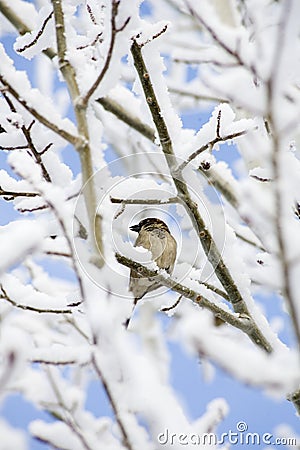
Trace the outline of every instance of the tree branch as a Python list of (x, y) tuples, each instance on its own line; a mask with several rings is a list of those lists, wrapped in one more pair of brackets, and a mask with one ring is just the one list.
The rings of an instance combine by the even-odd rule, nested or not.
[(29, 43), (23, 46), (24, 47), (15, 50), (19, 53), (21, 53), (23, 52), (27, 49), (35, 45), (43, 33), (45, 29), (48, 22), (49, 22), (53, 15), (53, 10), (47, 17), (44, 21), (41, 28), (38, 32), (34, 39)]
[(166, 124), (163, 118), (151, 81), (150, 77), (143, 59), (142, 52), (140, 47), (136, 40), (134, 40), (131, 49), (134, 60), (134, 64), (140, 79), (149, 108), (159, 136), (162, 149), (169, 167), (172, 178), (177, 190), (178, 196), (181, 200), (193, 224), (209, 262), (211, 263), (218, 277), (229, 296), (231, 302), (236, 312), (249, 315), (249, 311), (238, 290), (227, 268), (224, 263), (215, 243), (200, 214), (197, 205), (192, 199), (181, 173), (180, 168), (176, 168), (176, 160), (171, 141)]
[[(31, 135), (31, 129), (35, 121), (32, 121), (30, 125), (27, 127), (23, 124), (21, 128), (23, 134), (27, 142), (28, 146), (29, 150), (30, 149), (33, 156), (37, 163), (40, 167), (44, 178), (47, 182), (51, 182), (51, 178), (50, 175), (43, 162), (41, 154), (39, 153), (34, 144)], [(17, 111), (12, 102), (6, 94), (7, 93), (3, 92), (3, 96), (10, 108), (12, 112), (16, 113)]]
[[(8, 6), (7, 2), (0, 0), (0, 11), (15, 28), (16, 28), (20, 35), (23, 35), (27, 33), (31, 32), (30, 28), (26, 25), (16, 13)], [(55, 51), (51, 48), (49, 48), (44, 50), (43, 49), (43, 53), (47, 55), (50, 59), (53, 59), (56, 55)]]
[(0, 81), (9, 93), (33, 116), (42, 124), (53, 131), (64, 139), (69, 142), (76, 147), (79, 145), (79, 141), (78, 137), (73, 135), (64, 129), (61, 128), (44, 116), (38, 112), (35, 108), (28, 104), (26, 100), (24, 100), (23, 95), (15, 90), (9, 82), (0, 73)]
[(120, 104), (113, 100), (108, 97), (103, 97), (96, 100), (96, 101), (103, 106), (105, 110), (110, 112), (130, 127), (134, 129), (151, 141), (155, 143), (155, 133), (153, 129), (149, 126), (141, 121), (138, 117), (132, 115), (124, 108)]
[(7, 293), (2, 284), (0, 286), (1, 291), (0, 295), (0, 299), (4, 299), (15, 307), (20, 309), (39, 313), (62, 314), (72, 314), (72, 309), (58, 309), (40, 308), (28, 305), (22, 304), (19, 303), (13, 300)]
[(89, 100), (96, 90), (100, 84), (104, 77), (109, 67), (111, 60), (116, 38), (118, 32), (122, 31), (127, 25), (130, 19), (130, 17), (127, 18), (124, 23), (121, 27), (117, 28), (116, 21), (120, 0), (112, 0), (111, 21), (111, 35), (109, 48), (107, 53), (105, 62), (101, 71), (99, 75), (95, 81), (82, 100), (82, 106), (86, 106)]
[(130, 441), (130, 433), (126, 429), (120, 414), (119, 408), (117, 403), (114, 398), (113, 394), (107, 381), (97, 362), (95, 354), (93, 352), (92, 357), (92, 364), (98, 377), (102, 384), (112, 408), (118, 425), (122, 436), (122, 442), (124, 446), (129, 450), (133, 450), (134, 448)]
[[(0, 185), (0, 196), (7, 196), (7, 198), (3, 197), (6, 201), (10, 201), (14, 199), (16, 197), (34, 197), (39, 196), (39, 193), (31, 192), (23, 192), (7, 191), (2, 189)], [(10, 197), (12, 198), (9, 198)]]
[(81, 137), (81, 143), (75, 147), (79, 153), (82, 170), (82, 185), (85, 186), (84, 193), (84, 197), (89, 219), (90, 231), (91, 239), (95, 238), (94, 249), (97, 256), (97, 260), (96, 264), (100, 269), (104, 264), (104, 250), (102, 236), (102, 216), (96, 215), (97, 205), (95, 188), (93, 180), (93, 168), (91, 152), (89, 144), (89, 136), (86, 107), (80, 100), (80, 91), (77, 83), (75, 70), (67, 58), (67, 45), (65, 35), (65, 26), (64, 17), (61, 0), (51, 0), (53, 5), (55, 22), (59, 65), (61, 71), (66, 81), (70, 95), (72, 99), (80, 137)]
[(240, 66), (245, 67), (248, 71), (254, 75), (255, 79), (259, 79), (257, 71), (254, 65), (249, 65), (242, 57), (240, 53), (236, 49), (232, 49), (224, 40), (220, 38), (217, 33), (192, 7), (189, 2), (190, 1), (185, 0), (188, 9), (192, 17), (194, 17), (209, 33), (215, 42), (229, 55), (234, 58), (234, 59)]
[(165, 276), (161, 271), (149, 269), (142, 265), (118, 253), (114, 254), (118, 262), (123, 265), (139, 273), (141, 276), (156, 280), (160, 285), (165, 286), (187, 298), (199, 306), (209, 310), (217, 317), (222, 319), (225, 322), (242, 331), (247, 334), (250, 339), (257, 345), (269, 353), (272, 351), (272, 347), (264, 337), (253, 320), (250, 315), (241, 315), (243, 318), (239, 318), (235, 315), (225, 310), (204, 297), (203, 295), (179, 283), (169, 276)]
[[(181, 171), (193, 160), (200, 154), (209, 148), (213, 148), (215, 144), (219, 143), (220, 142), (225, 142), (244, 135), (248, 132), (246, 130), (230, 134), (222, 137), (223, 136), (218, 135), (212, 140), (195, 151), (179, 166), (178, 170)], [(219, 130), (219, 128), (216, 129)]]
[[(182, 173), (176, 166), (176, 160), (168, 130), (155, 94), (152, 83), (143, 58), (141, 49), (135, 38), (131, 47), (135, 67), (139, 76), (146, 99), (156, 128), (158, 133), (162, 149), (177, 191), (177, 195), (181, 200), (193, 224), (205, 253), (217, 276), (226, 291), (235, 312), (250, 317), (250, 313), (246, 304), (242, 297), (240, 292), (223, 260), (218, 248), (205, 224), (205, 223), (199, 212), (197, 204), (193, 201), (189, 193), (187, 185), (183, 178)], [(254, 340), (258, 345), (262, 345), (267, 351), (271, 351), (271, 346), (255, 324), (257, 330)]]

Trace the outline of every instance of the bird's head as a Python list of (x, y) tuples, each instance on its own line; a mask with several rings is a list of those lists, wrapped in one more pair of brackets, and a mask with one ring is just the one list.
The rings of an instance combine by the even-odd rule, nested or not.
[(137, 224), (130, 227), (129, 226), (130, 230), (134, 231), (139, 233), (142, 229), (151, 231), (153, 228), (157, 228), (166, 230), (166, 231), (170, 232), (168, 226), (161, 220), (157, 218), (147, 218), (142, 220)]

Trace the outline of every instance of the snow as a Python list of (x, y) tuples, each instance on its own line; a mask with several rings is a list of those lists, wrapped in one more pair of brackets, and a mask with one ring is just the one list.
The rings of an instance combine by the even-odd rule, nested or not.
[(25, 285), (12, 274), (6, 274), (1, 277), (1, 281), (5, 290), (8, 295), (13, 301), (19, 305), (27, 306), (44, 310), (49, 310), (55, 312), (56, 310), (67, 309), (66, 301), (64, 295), (56, 295), (58, 294), (52, 296), (34, 289), (30, 284)]
[[(157, 436), (167, 430), (184, 434), (213, 432), (230, 411), (230, 405), (222, 398), (213, 399), (206, 407), (201, 398), (198, 418), (190, 417), (182, 393), (174, 390), (173, 357), (170, 341), (198, 361), (200, 355), (205, 382), (215, 384), (214, 371), (219, 367), (233, 379), (276, 399), (282, 399), (299, 387), (300, 374), (297, 353), (293, 348), (291, 324), (281, 312), (289, 313), (289, 303), (284, 301), (287, 283), (296, 313), (300, 316), (297, 298), (300, 273), (299, 245), (299, 219), (296, 214), (299, 186), (299, 114), (298, 1), (292, 0), (290, 10), (283, 8), (284, 2), (247, 1), (247, 8), (235, 9), (232, 0), (189, 2), (213, 32), (206, 30), (197, 17), (189, 15), (185, 1), (151, 2), (151, 16), (139, 17), (140, 0), (120, 2), (116, 24), (120, 28), (131, 17), (125, 28), (118, 33), (108, 70), (89, 103), (86, 114), (94, 175), (82, 190), (82, 173), (75, 177), (71, 169), (75, 150), (53, 131), (41, 124), (8, 92), (16, 112), (12, 111), (4, 97), (0, 99), (0, 122), (5, 131), (0, 134), (3, 160), (10, 167), (0, 170), (0, 186), (4, 191), (38, 193), (35, 197), (17, 197), (12, 200), (14, 217), (8, 225), (0, 228), (0, 246), (4, 256), (0, 264), (2, 289), (0, 357), (1, 361), (1, 395), (18, 392), (36, 407), (58, 414), (63, 420), (51, 424), (34, 420), (29, 431), (53, 447), (121, 450), (123, 446), (119, 421), (125, 426), (133, 449), (157, 449)], [(252, 342), (244, 332), (229, 325), (215, 327), (213, 314), (185, 298), (165, 317), (157, 312), (161, 307), (174, 305), (178, 295), (163, 286), (139, 301), (128, 331), (122, 325), (132, 311), (133, 295), (128, 290), (130, 269), (118, 263), (115, 257), (116, 252), (143, 263), (166, 279), (170, 276), (154, 264), (151, 253), (140, 247), (134, 248), (136, 235), (128, 229), (145, 217), (159, 217), (168, 224), (178, 244), (178, 255), (172, 279), (194, 290), (247, 325), (252, 322), (234, 313), (231, 303), (203, 283), (225, 290), (204, 251), (193, 223), (183, 204), (170, 204), (166, 201), (177, 193), (158, 139), (154, 143), (94, 102), (94, 98), (107, 95), (129, 113), (154, 129), (153, 121), (130, 52), (133, 36), (143, 45), (142, 54), (172, 141), (177, 167), (193, 153), (213, 140), (220, 140), (213, 149), (207, 148), (185, 167), (183, 175), (192, 199), (212, 235), (223, 260), (255, 323), (274, 349), (270, 356)], [(50, 44), (55, 50), (53, 16), (36, 44), (23, 52), (27, 74), (16, 69), (2, 46), (0, 74), (22, 100), (56, 126), (78, 136), (78, 129), (69, 118), (71, 102), (63, 76), (57, 82), (58, 60), (48, 61), (40, 52)], [(103, 69), (111, 39), (111, 1), (63, 1), (66, 28), (67, 56), (74, 67), (81, 96), (87, 92)], [(37, 9), (27, 1), (5, 2), (33, 31), (17, 39), (14, 48), (19, 48), (33, 41), (51, 10), (49, 0), (39, 0)], [(91, 182), (96, 191), (96, 210), (89, 215), (101, 214), (105, 266), (100, 269), (96, 264), (87, 204)], [(102, 385), (115, 413), (112, 419), (87, 411), (87, 390), (91, 379)], [(0, 420), (0, 448), (27, 448), (23, 436)], [(9, 149), (28, 144), (20, 127), (30, 125), (30, 136), (52, 180), (47, 183), (30, 145), (24, 150)], [(126, 199), (159, 199), (158, 204), (112, 204), (111, 197)], [(244, 133), (226, 144), (235, 144), (239, 159), (232, 162), (232, 148), (226, 145), (218, 152), (224, 138), (235, 133)], [(194, 126), (183, 130), (180, 116), (193, 117)], [(268, 308), (260, 306), (261, 295), (270, 294)], [(278, 435), (294, 435), (293, 429), (278, 428)], [(270, 303), (280, 294), (278, 313)], [(199, 398), (197, 381), (191, 388), (195, 398)], [(210, 109), (208, 120), (201, 116), (204, 107)], [(23, 215), (21, 209), (44, 207)], [(179, 449), (179, 441), (163, 447)], [(187, 369), (182, 366), (184, 383)], [(37, 87), (32, 90), (31, 76)]]
[[(38, 15), (36, 19), (36, 23), (32, 30), (24, 35), (17, 38), (14, 45), (14, 50), (18, 53), (22, 54), (25, 58), (30, 59), (37, 55), (42, 51), (49, 48), (54, 46), (53, 31), (48, 29), (52, 26), (53, 28), (53, 15), (49, 25), (49, 21), (41, 34), (40, 33), (47, 17), (48, 17), (52, 10), (51, 4), (43, 7), (39, 10)], [(34, 42), (34, 45), (31, 44)]]
[(27, 438), (24, 431), (15, 429), (7, 423), (4, 419), (0, 419), (0, 433), (1, 437), (0, 446), (0, 450), (8, 450), (12, 448), (15, 450), (28, 450), (27, 442)]
[(5, 258), (1, 258), (0, 267), (0, 272), (3, 273), (14, 265), (22, 261), (27, 255), (32, 254), (40, 249), (46, 233), (46, 231), (38, 222), (31, 220), (20, 220), (9, 224), (0, 228), (0, 244), (1, 250), (5, 256)]
[(33, 108), (41, 115), (47, 118), (51, 117), (51, 121), (58, 129), (62, 129), (76, 136), (77, 133), (74, 125), (68, 118), (62, 118), (56, 109), (51, 99), (42, 95), (37, 89), (33, 89), (25, 72), (16, 70), (13, 65), (13, 61), (8, 57), (2, 44), (0, 46), (0, 58), (2, 62), (0, 70), (0, 74), (12, 87), (16, 92), (20, 93), (20, 98), (26, 102), (28, 106)]
[[(244, 383), (264, 388), (268, 394), (278, 397), (285, 397), (286, 393), (295, 390), (299, 384), (300, 374), (298, 365), (294, 357), (294, 353), (283, 348), (281, 350), (270, 355), (262, 350), (249, 345), (241, 347), (238, 339), (234, 336), (226, 335), (212, 324), (212, 319), (208, 312), (194, 310), (193, 315), (183, 315), (184, 319), (177, 325), (178, 329), (178, 339), (186, 343), (185, 345), (195, 354), (202, 354), (206, 357), (216, 362), (222, 369), (236, 377)], [(281, 367), (285, 367), (285, 377), (281, 375)]]

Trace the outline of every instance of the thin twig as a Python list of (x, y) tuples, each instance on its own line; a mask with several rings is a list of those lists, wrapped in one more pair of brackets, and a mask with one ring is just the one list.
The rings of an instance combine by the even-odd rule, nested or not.
[(96, 90), (100, 84), (104, 77), (109, 67), (111, 60), (116, 38), (118, 32), (122, 31), (127, 25), (130, 19), (130, 16), (126, 19), (122, 26), (117, 27), (116, 23), (116, 19), (118, 14), (118, 10), (120, 2), (119, 0), (112, 0), (111, 21), (111, 35), (109, 47), (103, 67), (99, 75), (82, 100), (82, 105), (86, 106), (89, 100)]
[(51, 11), (44, 21), (41, 28), (38, 32), (34, 39), (29, 43), (23, 46), (23, 47), (15, 50), (19, 53), (25, 52), (24, 51), (27, 49), (35, 45), (40, 37), (41, 37), (45, 29), (47, 24), (53, 15), (53, 11)]
[[(36, 148), (33, 142), (31, 135), (31, 129), (35, 122), (34, 119), (28, 127), (27, 127), (23, 124), (21, 127), (22, 132), (27, 142), (29, 148), (35, 160), (40, 167), (43, 175), (43, 177), (47, 182), (51, 182), (51, 178), (49, 173), (44, 164), (42, 159), (41, 154)], [(9, 97), (7, 96), (5, 92), (2, 92), (3, 96), (12, 112), (16, 113), (17, 111)]]
[(165, 33), (168, 27), (168, 24), (166, 24), (162, 29), (150, 38), (143, 42), (139, 43), (140, 47), (141, 48), (152, 41), (159, 37), (164, 33)]
[(11, 201), (12, 200), (16, 197), (34, 197), (39, 196), (39, 193), (31, 192), (25, 192), (7, 191), (2, 189), (0, 185), (0, 196), (7, 196), (7, 198), (3, 198), (7, 201)]
[(213, 148), (213, 146), (220, 142), (223, 142), (234, 139), (238, 137), (243, 136), (247, 134), (247, 130), (245, 130), (238, 132), (232, 133), (228, 135), (221, 137), (223, 136), (218, 135), (219, 131), (219, 126), (217, 126), (217, 136), (212, 140), (206, 144), (205, 144), (198, 149), (196, 150), (180, 165), (178, 169), (181, 171), (193, 160), (200, 154), (209, 148)]
[(107, 379), (105, 377), (96, 359), (95, 352), (92, 355), (92, 364), (98, 377), (102, 384), (107, 396), (114, 413), (117, 422), (122, 436), (122, 442), (124, 446), (129, 450), (133, 450), (133, 447), (130, 441), (130, 433), (126, 429), (121, 416), (119, 409), (118, 404), (115, 400)]
[[(9, 2), (0, 0), (0, 11), (15, 28), (16, 28), (20, 35), (23, 35), (27, 33), (31, 32), (30, 28), (23, 22), (19, 15), (15, 13), (13, 9), (12, 10), (10, 6), (12, 6), (14, 2), (10, 2), (10, 4), (8, 7), (8, 3)], [(56, 55), (55, 51), (51, 48), (49, 48), (44, 50), (43, 49), (43, 53), (47, 55), (50, 59), (53, 59)]]
[(95, 46), (95, 45), (99, 40), (100, 44), (103, 40), (100, 39), (103, 33), (101, 32), (99, 33), (98, 33), (92, 42), (88, 44), (79, 46), (78, 45), (77, 50), (82, 50), (89, 47)]
[(217, 124), (216, 133), (216, 137), (220, 139), (221, 137), (220, 131), (221, 127), (221, 117), (222, 113), (221, 109), (220, 109), (217, 116)]
[(57, 256), (66, 258), (70, 258), (73, 256), (69, 253), (63, 252), (47, 251), (44, 253), (51, 256)]
[(62, 366), (69, 365), (78, 364), (78, 361), (74, 360), (76, 359), (61, 361), (52, 361), (39, 358), (41, 359), (31, 359), (30, 362), (33, 363), (38, 364), (42, 364), (56, 366)]
[(169, 307), (164, 307), (159, 310), (162, 312), (167, 312), (171, 311), (171, 310), (176, 308), (180, 302), (183, 296), (181, 294), (174, 304)]
[(39, 313), (62, 314), (72, 314), (72, 309), (58, 309), (40, 308), (28, 305), (22, 304), (19, 303), (13, 300), (7, 293), (3, 286), (4, 285), (0, 285), (0, 290), (1, 288), (2, 293), (0, 293), (0, 299), (3, 299), (7, 301), (15, 307), (20, 308), (18, 309), (26, 310)]
[(10, 151), (19, 150), (28, 149), (28, 145), (22, 145), (18, 146), (0, 146), (0, 150), (6, 151)]
[(86, 8), (90, 17), (91, 20), (94, 25), (98, 25), (92, 10), (90, 5), (87, 2), (86, 7)]
[(98, 267), (101, 268), (104, 264), (104, 251), (102, 235), (102, 217), (97, 214), (97, 225), (95, 222), (95, 218), (97, 207), (96, 195), (93, 177), (94, 173), (90, 146), (89, 132), (87, 120), (87, 105), (79, 101), (81, 95), (76, 77), (76, 73), (68, 58), (64, 16), (62, 4), (62, 0), (51, 0), (53, 5), (56, 30), (56, 39), (57, 43), (59, 67), (66, 81), (71, 98), (72, 99), (80, 137), (80, 142), (78, 141), (76, 147), (79, 153), (82, 171), (82, 183), (85, 187), (83, 193), (89, 221), (90, 235), (95, 240), (93, 249), (95, 253)]
[(108, 97), (103, 97), (95, 100), (102, 105), (105, 110), (110, 112), (120, 119), (122, 121), (128, 125), (129, 127), (134, 129), (151, 141), (155, 143), (155, 133), (153, 129), (149, 126), (143, 122), (137, 117), (131, 114), (124, 108), (120, 104), (113, 100)]
[(3, 75), (0, 74), (0, 81), (9, 93), (33, 116), (42, 124), (56, 133), (76, 147), (79, 145), (79, 141), (78, 137), (61, 128), (51, 121), (45, 116), (40, 113), (24, 99), (23, 95), (16, 90)]
[(28, 208), (21, 208), (17, 207), (18, 211), (21, 213), (30, 213), (38, 211), (42, 211), (43, 210), (48, 209), (48, 205), (42, 205), (38, 207)]

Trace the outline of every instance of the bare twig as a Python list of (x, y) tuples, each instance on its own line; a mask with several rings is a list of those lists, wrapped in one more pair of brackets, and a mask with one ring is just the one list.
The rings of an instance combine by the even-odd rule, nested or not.
[(168, 27), (168, 24), (166, 24), (162, 29), (150, 38), (143, 42), (139, 43), (140, 47), (141, 48), (152, 41), (159, 37), (164, 33), (165, 33)]
[(53, 144), (54, 143), (50, 143), (46, 145), (44, 149), (39, 152), (39, 153), (41, 156), (49, 150)]
[[(177, 191), (177, 194), (186, 210), (191, 220), (206, 255), (215, 272), (216, 275), (223, 286), (226, 292), (235, 312), (247, 316), (251, 317), (249, 310), (221, 255), (216, 244), (207, 228), (203, 219), (200, 214), (197, 204), (192, 200), (186, 183), (183, 178), (182, 173), (176, 166), (176, 160), (168, 130), (155, 94), (152, 83), (143, 58), (141, 49), (134, 38), (131, 49), (136, 69), (155, 125), (158, 133), (162, 149)], [(262, 346), (268, 351), (271, 351), (271, 346), (255, 323), (255, 336), (252, 336), (254, 342)]]
[(35, 45), (43, 33), (45, 29), (47, 24), (51, 18), (53, 14), (53, 10), (46, 18), (43, 23), (41, 28), (33, 40), (29, 43), (25, 45), (21, 48), (15, 50), (19, 53), (21, 53), (25, 51), (25, 50)]
[(257, 181), (264, 182), (271, 182), (272, 180), (273, 179), (269, 178), (260, 177), (256, 175), (250, 175), (250, 177), (257, 180)]
[(206, 144), (205, 144), (198, 149), (193, 152), (179, 167), (180, 172), (181, 171), (193, 160), (200, 154), (206, 150), (210, 148), (213, 148), (214, 145), (220, 142), (223, 142), (234, 139), (241, 136), (245, 135), (247, 132), (247, 130), (243, 130), (239, 132), (232, 133), (228, 135), (222, 137), (219, 133), (220, 133), (220, 128), (218, 124), (217, 126), (217, 136), (212, 140)]
[(78, 364), (78, 363), (79, 362), (74, 359), (67, 360), (63, 361), (52, 361), (45, 359), (31, 359), (30, 362), (33, 363), (38, 364), (42, 364), (54, 366), (64, 366)]
[(119, 409), (118, 404), (115, 399), (112, 392), (107, 379), (105, 378), (104, 374), (99, 365), (96, 358), (95, 353), (92, 353), (92, 364), (98, 377), (102, 384), (112, 408), (118, 425), (122, 436), (122, 442), (125, 448), (129, 450), (133, 450), (133, 447), (130, 441), (130, 433), (126, 429), (121, 416)]
[(181, 294), (174, 304), (169, 307), (164, 307), (159, 310), (162, 312), (167, 312), (171, 311), (171, 310), (176, 308), (180, 302), (182, 298), (182, 296)]
[[(8, 2), (6, 1), (0, 0), (0, 11), (7, 19), (17, 30), (21, 35), (23, 35), (29, 32), (31, 32), (30, 28), (27, 26), (25, 22), (23, 22), (19, 15), (15, 13), (15, 11), (11, 8), (12, 2), (10, 2), (10, 6), (8, 6)], [(51, 48), (49, 48), (42, 51), (51, 59), (53, 59), (56, 55), (55, 51)]]
[(91, 20), (94, 25), (98, 25), (92, 10), (90, 5), (87, 2), (86, 7), (86, 8), (90, 17)]
[[(7, 201), (11, 201), (12, 200), (16, 197), (34, 197), (39, 196), (39, 193), (31, 192), (23, 192), (7, 191), (2, 189), (0, 185), (0, 196), (4, 196), (4, 199)], [(6, 199), (5, 197), (6, 195), (7, 197)]]
[[(75, 70), (68, 59), (67, 54), (67, 45), (65, 31), (65, 25), (62, 4), (62, 0), (52, 0), (56, 29), (56, 36), (58, 52), (59, 67), (65, 79), (73, 102), (80, 138), (80, 142), (78, 141), (76, 147), (79, 153), (82, 170), (82, 182), (85, 186), (84, 193), (84, 197), (89, 219), (90, 233), (91, 238), (95, 238), (94, 249), (97, 256), (97, 265), (100, 269), (104, 264), (104, 252), (102, 236), (102, 218), (100, 215), (96, 216), (97, 205), (95, 188), (93, 180), (93, 166), (90, 146), (89, 145), (89, 131), (88, 129), (86, 105), (79, 101), (81, 95), (76, 78)], [(97, 217), (97, 224), (94, 223)]]
[(107, 97), (103, 97), (95, 100), (102, 105), (105, 110), (109, 111), (130, 127), (133, 128), (148, 139), (155, 143), (155, 133), (153, 129), (149, 126), (141, 121), (138, 117), (132, 115), (119, 104), (115, 101)]
[(216, 137), (220, 139), (221, 137), (220, 133), (221, 123), (221, 116), (222, 112), (220, 109), (217, 116), (217, 124), (216, 133)]
[(100, 42), (101, 44), (102, 40), (101, 37), (103, 33), (101, 32), (99, 33), (98, 33), (91, 43), (84, 45), (79, 46), (78, 45), (77, 50), (82, 50), (89, 47), (95, 46), (97, 42)]
[(63, 252), (47, 251), (46, 250), (45, 254), (53, 256), (57, 256), (66, 258), (70, 258), (73, 256), (69, 253)]
[(30, 213), (43, 210), (48, 209), (48, 205), (42, 205), (38, 207), (28, 208), (21, 208), (17, 207), (18, 211), (22, 213)]
[(237, 67), (239, 64), (235, 62), (224, 62), (212, 59), (205, 59), (189, 58), (191, 59), (183, 58), (175, 58), (172, 60), (176, 63), (180, 63), (190, 65), (195, 65), (212, 64), (216, 66), (221, 67), (228, 68)]
[(188, 9), (192, 17), (193, 17), (206, 29), (217, 44), (229, 55), (241, 66), (246, 68), (250, 73), (252, 73), (256, 80), (260, 78), (259, 77), (256, 68), (253, 64), (249, 64), (243, 59), (241, 54), (239, 53), (238, 48), (234, 49), (229, 46), (206, 21), (193, 9), (189, 2), (190, 1), (185, 0)]
[(43, 115), (36, 109), (32, 106), (24, 99), (22, 94), (15, 89), (4, 76), (0, 74), (0, 81), (8, 92), (33, 116), (42, 124), (56, 133), (76, 147), (79, 143), (78, 137), (73, 135), (64, 129), (58, 126)]
[[(21, 127), (22, 132), (27, 142), (29, 148), (35, 160), (40, 167), (44, 178), (47, 182), (51, 182), (51, 178), (49, 173), (44, 164), (41, 155), (41, 153), (39, 153), (34, 144), (31, 135), (31, 128), (35, 122), (34, 119), (28, 127), (27, 127), (23, 124)], [(17, 111), (12, 102), (6, 94), (7, 93), (3, 92), (3, 96), (10, 108), (12, 112), (16, 113)]]
[(28, 149), (28, 145), (21, 145), (19, 146), (0, 146), (0, 150), (9, 151), (19, 150)]
[(105, 62), (101, 71), (99, 75), (93, 84), (84, 97), (81, 101), (82, 105), (86, 106), (89, 100), (96, 90), (100, 84), (104, 77), (109, 67), (112, 56), (113, 50), (115, 43), (116, 37), (118, 32), (122, 31), (127, 25), (130, 19), (130, 16), (126, 19), (122, 26), (117, 27), (116, 23), (116, 19), (118, 14), (118, 10), (120, 2), (119, 0), (112, 0), (111, 23), (111, 35), (109, 48), (106, 57)]

